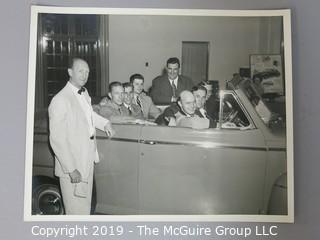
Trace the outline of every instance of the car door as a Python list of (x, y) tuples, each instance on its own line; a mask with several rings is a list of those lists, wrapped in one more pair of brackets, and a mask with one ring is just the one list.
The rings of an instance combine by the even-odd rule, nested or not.
[(140, 151), (139, 150), (139, 143), (141, 131), (141, 125), (119, 124), (113, 124), (116, 133), (114, 137), (110, 139), (106, 137), (105, 133), (99, 131), (97, 138), (97, 144), (100, 160), (100, 161), (95, 167), (95, 174), (97, 198), (96, 213), (113, 214), (138, 214), (138, 179)]
[[(141, 154), (139, 168), (139, 213), (152, 214), (260, 214), (263, 204), (263, 196), (266, 162), (266, 150), (264, 138), (260, 130), (256, 128), (253, 122), (233, 95), (234, 100), (231, 104), (238, 103), (238, 112), (236, 117), (232, 116), (222, 103), (220, 113), (221, 120), (218, 128), (201, 130), (174, 127), (144, 126), (142, 129), (140, 150)], [(232, 121), (226, 125), (228, 116)], [(234, 119), (239, 117), (243, 119)]]

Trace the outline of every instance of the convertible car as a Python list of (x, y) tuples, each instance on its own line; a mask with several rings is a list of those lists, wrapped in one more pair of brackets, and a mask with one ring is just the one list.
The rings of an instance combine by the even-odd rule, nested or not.
[[(218, 113), (218, 123), (216, 128), (198, 129), (137, 124), (113, 124), (117, 134), (112, 138), (107, 138), (104, 132), (97, 132), (97, 142), (100, 161), (95, 168), (94, 214), (134, 214), (191, 214), (287, 214), (286, 175), (287, 168), (286, 155), (285, 126), (283, 119), (271, 112), (255, 89), (251, 81), (238, 79), (231, 83), (231, 89), (220, 91), (220, 109)], [(33, 175), (32, 214), (63, 214), (64, 210), (58, 183), (53, 174), (53, 155), (48, 140), (48, 131), (45, 115), (35, 120), (33, 155)], [(279, 185), (283, 191), (279, 194)]]

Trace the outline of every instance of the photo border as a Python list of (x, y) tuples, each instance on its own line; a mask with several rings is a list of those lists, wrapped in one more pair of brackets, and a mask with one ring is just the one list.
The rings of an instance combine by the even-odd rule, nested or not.
[[(115, 222), (122, 221), (131, 222), (135, 221), (164, 222), (198, 221), (207, 222), (276, 222), (294, 223), (294, 164), (293, 159), (294, 155), (293, 140), (293, 128), (292, 71), (292, 51), (291, 28), (291, 13), (290, 9), (271, 10), (214, 10), (192, 9), (164, 9), (142, 8), (97, 8), (71, 7), (31, 6), (30, 38), (29, 49), (27, 105), (26, 137), (25, 185), (24, 192), (24, 221), (94, 221)], [(57, 216), (49, 215), (45, 216), (31, 215), (32, 197), (32, 175), (34, 119), (35, 88), (36, 70), (37, 40), (38, 13), (74, 14), (123, 15), (147, 15), (202, 16), (246, 17), (269, 17), (278, 16), (283, 17), (284, 65), (286, 108), (286, 131), (287, 157), (288, 215), (185, 215), (87, 215), (63, 215)]]

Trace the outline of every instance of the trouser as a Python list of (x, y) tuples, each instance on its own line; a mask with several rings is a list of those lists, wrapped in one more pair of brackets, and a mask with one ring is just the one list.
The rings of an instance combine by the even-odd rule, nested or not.
[(93, 178), (93, 166), (92, 166), (89, 174), (88, 181), (88, 189), (87, 193), (85, 197), (79, 197), (74, 195), (76, 183), (71, 183), (70, 177), (60, 177), (60, 184), (63, 202), (64, 203), (65, 211), (66, 215), (90, 215), (91, 205), (92, 192)]

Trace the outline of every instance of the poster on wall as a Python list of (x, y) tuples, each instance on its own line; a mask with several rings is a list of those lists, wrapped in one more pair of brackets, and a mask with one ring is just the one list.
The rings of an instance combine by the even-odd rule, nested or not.
[(262, 94), (266, 97), (269, 96), (269, 97), (274, 96), (272, 97), (280, 96), (284, 95), (284, 83), (283, 76), (282, 55), (250, 55), (250, 63), (251, 77), (255, 84), (259, 86), (261, 89)]
[[(31, 18), (29, 62), (25, 188), (25, 221), (114, 221), (216, 221), (293, 222), (293, 177), (292, 96), (290, 10), (267, 10), (255, 11), (150, 9), (79, 8), (32, 6)], [(89, 192), (91, 204), (86, 215), (71, 215), (65, 191), (61, 191), (61, 181), (75, 181), (69, 170), (78, 170), (75, 163), (83, 155), (77, 155), (89, 146), (96, 151), (95, 157), (93, 190), (86, 185), (80, 195)], [(240, 67), (251, 65), (251, 73), (254, 79), (260, 79), (260, 86), (266, 86), (261, 93), (252, 79), (242, 78), (227, 84)], [(91, 119), (98, 116), (110, 120), (115, 133), (100, 131)], [(267, 48), (271, 45), (284, 55), (253, 55), (248, 59), (249, 54)], [(265, 103), (263, 96), (268, 93), (283, 95), (286, 87), (288, 94), (278, 101)], [(210, 79), (218, 79), (221, 89), (211, 93)], [(88, 105), (79, 109), (79, 97), (84, 91)], [(72, 198), (79, 197), (80, 184), (71, 191)], [(82, 68), (81, 81), (75, 81), (77, 67)], [(140, 117), (132, 116), (131, 104), (139, 110)], [(75, 160), (63, 166), (64, 157)], [(269, 32), (268, 41), (258, 41)], [(67, 90), (70, 95), (66, 100), (61, 97)], [(169, 103), (163, 104), (162, 99), (168, 95)], [(59, 148), (64, 148), (64, 154), (59, 154)], [(57, 106), (66, 111), (59, 113)], [(85, 166), (79, 173), (87, 172)], [(79, 110), (70, 117), (78, 106)], [(285, 59), (285, 67), (280, 59)]]

